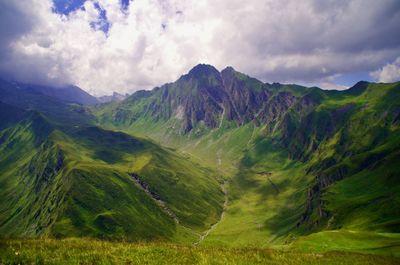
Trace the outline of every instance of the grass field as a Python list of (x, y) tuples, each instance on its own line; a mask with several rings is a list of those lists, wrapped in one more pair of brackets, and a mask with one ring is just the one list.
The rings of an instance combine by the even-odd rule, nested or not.
[(362, 254), (339, 252), (331, 252), (319, 253), (295, 251), (287, 251), (267, 249), (245, 248), (200, 247), (168, 244), (169, 243), (121, 243), (87, 239), (67, 239), (63, 240), (40, 239), (36, 240), (20, 240), (0, 241), (0, 263), (5, 264), (288, 264), (344, 264), (359, 265), (399, 264), (400, 259), (392, 257), (378, 256), (367, 254)]

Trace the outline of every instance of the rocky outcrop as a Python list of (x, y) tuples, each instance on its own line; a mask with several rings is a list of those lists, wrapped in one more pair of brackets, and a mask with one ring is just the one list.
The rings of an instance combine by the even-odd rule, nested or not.
[[(331, 173), (322, 173), (316, 177), (314, 184), (308, 189), (307, 194), (307, 200), (306, 200), (304, 213), (302, 215), (300, 220), (297, 224), (298, 228), (301, 225), (306, 225), (310, 229), (319, 225), (331, 215), (329, 212), (324, 209), (324, 205), (322, 199), (322, 195), (324, 191), (331, 185), (336, 182), (342, 180), (347, 175), (349, 170), (346, 166), (341, 166), (331, 171)], [(314, 213), (318, 218), (312, 218)]]
[(41, 190), (52, 182), (55, 177), (59, 174), (62, 169), (64, 165), (64, 156), (60, 148), (54, 145), (50, 142), (45, 142), (41, 147), (38, 153), (33, 157), (28, 165), (28, 172), (33, 176), (35, 189), (37, 192)]
[(151, 189), (151, 187), (145, 182), (135, 173), (129, 173), (129, 174), (135, 182), (152, 200), (156, 202), (157, 205), (169, 216), (177, 223), (181, 223), (176, 215), (167, 205), (155, 191)]

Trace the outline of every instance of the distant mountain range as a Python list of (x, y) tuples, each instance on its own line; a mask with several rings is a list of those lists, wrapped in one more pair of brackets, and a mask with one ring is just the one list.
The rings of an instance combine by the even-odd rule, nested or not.
[(162, 240), (235, 246), (256, 246), (313, 244), (322, 238), (333, 245), (353, 241), (352, 235), (357, 234), (357, 240), (370, 240), (369, 246), (393, 251), (398, 243), (400, 222), (400, 82), (390, 84), (361, 82), (344, 91), (330, 91), (291, 84), (264, 83), (228, 67), (219, 72), (214, 66), (200, 64), (177, 80), (148, 91), (139, 91), (123, 99), (117, 93), (112, 96), (118, 102), (95, 104), (100, 101), (74, 86), (59, 90), (37, 86), (18, 85), (4, 81), (0, 82), (0, 194), (0, 236), (57, 236), (88, 236), (135, 240)]
[(112, 95), (104, 96), (97, 97), (97, 101), (101, 103), (105, 103), (115, 101), (121, 101), (125, 99), (125, 98), (129, 96), (129, 94), (125, 94), (125, 95), (115, 92), (114, 91)]
[(38, 93), (55, 98), (68, 102), (70, 102), (89, 105), (98, 103), (98, 99), (95, 97), (89, 94), (80, 88), (76, 86), (68, 86), (56, 88), (47, 86), (29, 85), (20, 85), (27, 90), (31, 90), (31, 92)]
[(27, 93), (34, 93), (41, 94), (47, 96), (67, 102), (76, 103), (86, 105), (93, 105), (99, 103), (104, 103), (114, 101), (120, 101), (126, 98), (128, 94), (123, 95), (115, 92), (111, 95), (105, 96), (95, 97), (86, 92), (80, 88), (72, 85), (60, 87), (45, 86), (39, 85), (19, 83), (8, 82), (0, 79), (0, 82), (14, 84), (12, 85), (18, 88), (18, 89)]

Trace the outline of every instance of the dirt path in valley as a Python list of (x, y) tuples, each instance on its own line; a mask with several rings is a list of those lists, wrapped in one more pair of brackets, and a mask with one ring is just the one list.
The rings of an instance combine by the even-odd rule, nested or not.
[(228, 203), (228, 194), (226, 186), (227, 186), (227, 181), (223, 181), (225, 182), (221, 185), (222, 192), (223, 190), (225, 200), (224, 201), (223, 208), (222, 212), (218, 221), (212, 225), (209, 229), (204, 232), (203, 232), (198, 241), (193, 244), (196, 245), (197, 245), (201, 243), (209, 234), (209, 233), (213, 231), (219, 223), (223, 220)]

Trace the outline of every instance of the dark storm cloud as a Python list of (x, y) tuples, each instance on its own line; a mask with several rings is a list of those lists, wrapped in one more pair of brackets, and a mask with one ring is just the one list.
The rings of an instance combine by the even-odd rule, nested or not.
[[(396, 59), (400, 54), (400, 40), (397, 33), (400, 27), (400, 1), (312, 1), (307, 4), (303, 1), (301, 7), (295, 5), (290, 8), (283, 2), (274, 5), (266, 9), (264, 21), (256, 19), (252, 21), (250, 29), (242, 29), (238, 20), (239, 31), (248, 44), (244, 46), (251, 58), (262, 58), (268, 63), (257, 65), (254, 69), (250, 64), (244, 68), (257, 74), (258, 77), (266, 80), (313, 81), (339, 74), (361, 71), (371, 71)], [(243, 47), (239, 39), (233, 41), (237, 47), (231, 46), (227, 53), (232, 53), (239, 47)]]

